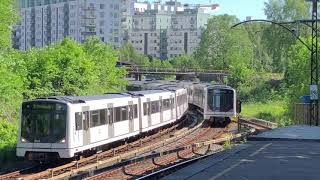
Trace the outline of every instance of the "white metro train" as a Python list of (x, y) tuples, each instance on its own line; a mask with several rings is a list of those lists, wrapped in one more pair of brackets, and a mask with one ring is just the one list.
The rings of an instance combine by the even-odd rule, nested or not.
[(225, 86), (212, 86), (197, 84), (180, 85), (160, 88), (156, 90), (116, 93), (97, 96), (72, 97), (68, 96), (62, 97), (53, 97), (41, 98), (22, 103), (18, 142), (17, 143), (17, 156), (32, 160), (44, 160), (64, 158), (70, 158), (108, 144), (136, 136), (142, 133), (156, 129), (174, 122), (182, 117), (187, 111), (190, 104), (202, 109), (205, 119), (209, 119), (214, 116), (221, 117), (229, 117), (237, 115), (236, 108), (236, 96), (235, 92), (232, 88)]

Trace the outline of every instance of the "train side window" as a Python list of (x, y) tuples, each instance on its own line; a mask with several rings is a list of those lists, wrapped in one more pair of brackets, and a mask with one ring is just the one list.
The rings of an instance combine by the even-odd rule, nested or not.
[(138, 110), (137, 105), (132, 106), (134, 107), (134, 117), (135, 119), (138, 118)]
[(90, 115), (91, 113), (91, 125), (90, 123), (91, 127), (95, 127), (100, 125), (99, 120), (99, 111), (91, 111)]
[(171, 104), (170, 99), (166, 99), (165, 102), (166, 100), (166, 110), (169, 110), (171, 108)]
[(107, 120), (109, 124), (112, 124), (114, 121), (114, 117), (113, 108), (108, 108), (107, 111)]
[(159, 101), (152, 101), (151, 104), (151, 114), (154, 114), (159, 112)]
[(145, 117), (147, 114), (147, 103), (143, 103), (143, 113)]
[(162, 111), (166, 111), (167, 109), (167, 99), (163, 99), (165, 100), (162, 100)]
[(125, 106), (121, 107), (121, 121), (122, 121), (128, 120), (128, 106)]
[(121, 120), (121, 107), (116, 107), (115, 110), (115, 117), (114, 122), (120, 122)]
[(82, 130), (82, 113), (81, 112), (77, 112), (76, 114), (75, 112), (75, 122), (76, 130)]
[(106, 109), (101, 109), (100, 112), (100, 125), (102, 125), (107, 124), (106, 117)]
[(151, 114), (154, 114), (155, 112), (155, 102), (153, 100), (151, 103)]

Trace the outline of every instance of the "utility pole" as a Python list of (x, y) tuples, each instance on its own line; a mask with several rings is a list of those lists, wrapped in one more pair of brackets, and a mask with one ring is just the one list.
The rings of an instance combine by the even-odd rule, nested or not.
[(310, 106), (310, 125), (313, 125), (314, 122), (317, 127), (319, 124), (319, 110), (318, 89), (318, 82), (319, 78), (318, 69), (318, 19), (317, 15), (318, 15), (317, 9), (319, 9), (317, 7), (319, 0), (308, 0), (306, 1), (312, 2), (312, 18), (311, 22), (312, 34), (311, 58), (311, 64), (310, 62), (311, 67), (311, 71), (310, 92), (310, 97), (311, 101)]

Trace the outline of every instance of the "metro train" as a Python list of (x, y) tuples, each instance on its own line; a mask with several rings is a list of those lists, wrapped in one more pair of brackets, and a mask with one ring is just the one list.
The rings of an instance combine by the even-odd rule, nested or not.
[(182, 117), (188, 110), (189, 106), (194, 106), (199, 108), (203, 114), (204, 119), (211, 119), (214, 117), (222, 117), (227, 118), (237, 116), (236, 95), (235, 90), (230, 87), (224, 86), (213, 86), (197, 84), (189, 84), (183, 83), (179, 85), (172, 84), (152, 90), (129, 92), (113, 93), (97, 96), (84, 96), (80, 97), (70, 96), (61, 96), (41, 98), (25, 102), (22, 104), (17, 146), (17, 156), (25, 158), (29, 160), (42, 160), (73, 158), (106, 145), (137, 136), (173, 123)]

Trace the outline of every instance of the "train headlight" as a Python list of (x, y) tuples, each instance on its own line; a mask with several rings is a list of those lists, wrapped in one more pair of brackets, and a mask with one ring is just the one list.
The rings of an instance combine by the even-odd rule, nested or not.
[(21, 137), (21, 142), (23, 143), (27, 143), (28, 142), (25, 138)]
[(66, 139), (64, 137), (63, 139), (58, 142), (61, 143), (65, 143), (66, 141)]
[(232, 120), (230, 121), (237, 122), (238, 121), (238, 117), (237, 116), (233, 116), (229, 118)]

